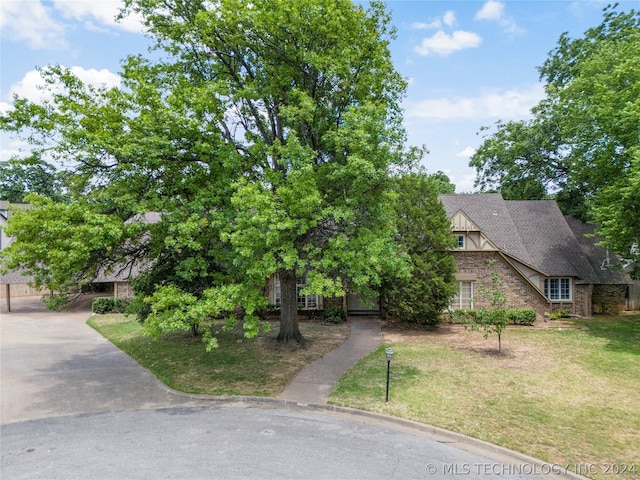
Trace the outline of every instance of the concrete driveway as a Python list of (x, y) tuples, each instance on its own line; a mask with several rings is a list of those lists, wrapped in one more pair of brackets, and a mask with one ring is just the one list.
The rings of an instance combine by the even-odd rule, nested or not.
[(48, 312), (37, 297), (12, 299), (12, 313), (2, 311), (0, 323), (0, 394), (2, 399), (0, 409), (0, 423), (4, 424), (38, 418), (122, 410), (145, 409), (185, 404), (185, 400), (172, 394), (151, 374), (84, 323), (91, 316), (89, 296), (67, 312)]
[(0, 478), (94, 479), (221, 478), (445, 478), (500, 479), (577, 478), (569, 472), (479, 441), (405, 421), (344, 409), (330, 409), (274, 399), (216, 399), (174, 393), (84, 323), (90, 314), (88, 300), (66, 313), (47, 312), (35, 301), (13, 300), (11, 313), (2, 310), (0, 319), (1, 403), (1, 448)]

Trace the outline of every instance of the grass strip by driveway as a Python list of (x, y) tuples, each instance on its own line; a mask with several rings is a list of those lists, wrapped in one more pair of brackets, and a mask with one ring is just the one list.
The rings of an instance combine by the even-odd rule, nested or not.
[(217, 334), (219, 348), (207, 353), (201, 339), (192, 337), (189, 333), (179, 333), (166, 336), (156, 341), (142, 334), (141, 324), (132, 317), (121, 315), (93, 315), (87, 323), (171, 388), (184, 392), (223, 395), (278, 396), (302, 368), (342, 344), (349, 336), (350, 328), (347, 324), (335, 325), (311, 321), (300, 322), (300, 329), (307, 342), (304, 347), (277, 344), (275, 340), (278, 332), (278, 322), (271, 323), (271, 331), (252, 339), (244, 339), (241, 331)]
[[(577, 320), (561, 327), (542, 328), (522, 327), (510, 328), (503, 334), (503, 354), (497, 354), (497, 339), (493, 336), (486, 340), (480, 334), (468, 332), (456, 325), (444, 325), (436, 332), (403, 332), (385, 331), (385, 344), (358, 363), (340, 379), (337, 388), (329, 398), (330, 403), (403, 417), (476, 437), (553, 463), (570, 466), (593, 478), (640, 478), (640, 315)], [(384, 350), (390, 346), (392, 351), (390, 402), (385, 403), (386, 360)]]

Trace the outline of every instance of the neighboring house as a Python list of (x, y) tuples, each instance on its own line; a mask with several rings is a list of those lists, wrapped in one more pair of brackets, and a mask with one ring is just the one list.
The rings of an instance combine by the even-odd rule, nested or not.
[[(10, 311), (10, 301), (12, 297), (16, 297), (40, 295), (48, 291), (34, 288), (27, 285), (34, 280), (32, 276), (24, 275), (19, 271), (11, 271), (4, 274), (0, 273), (0, 298), (5, 299), (6, 308)], [(129, 279), (139, 273), (139, 265), (135, 264), (135, 268), (109, 274), (100, 273), (90, 288), (112, 294), (117, 297), (129, 297), (133, 295)], [(5, 249), (13, 242), (13, 238), (7, 236), (4, 230), (11, 215), (11, 208), (18, 208), (29, 207), (25, 204), (16, 204), (5, 201), (0, 201), (0, 250)], [(143, 221), (150, 223), (157, 221), (157, 214), (149, 214), (143, 217)]]
[(557, 310), (568, 310), (573, 315), (588, 317), (594, 313), (615, 312), (625, 309), (625, 298), (632, 280), (621, 268), (616, 257), (597, 245), (598, 239), (588, 236), (594, 233), (594, 228), (574, 218), (563, 216), (555, 201), (505, 201), (500, 194), (455, 194), (439, 196), (452, 223), (452, 229), (457, 241), (457, 248), (454, 253), (457, 267), (458, 292), (450, 304), (453, 309), (464, 309), (488, 306), (482, 293), (491, 287), (491, 273), (490, 262), (494, 261), (493, 267), (502, 277), (508, 308), (533, 307), (540, 319)]
[[(11, 296), (24, 296), (41, 294), (42, 292), (26, 285), (34, 279), (29, 276), (22, 275), (22, 273), (17, 271), (11, 271), (4, 274), (0, 272), (0, 297), (5, 299), (7, 309), (10, 310), (10, 300)], [(13, 240), (5, 234), (5, 230), (9, 217), (11, 216), (10, 203), (0, 199), (0, 250), (6, 249)], [(11, 204), (11, 207), (27, 207), (23, 204)]]

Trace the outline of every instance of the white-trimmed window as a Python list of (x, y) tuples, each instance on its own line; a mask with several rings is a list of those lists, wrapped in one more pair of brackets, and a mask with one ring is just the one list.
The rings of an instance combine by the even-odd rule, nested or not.
[(458, 291), (454, 296), (450, 305), (450, 308), (454, 310), (459, 309), (474, 309), (474, 281), (458, 281)]
[(462, 249), (466, 248), (465, 247), (465, 236), (463, 235), (456, 235), (456, 242), (457, 248)]
[(544, 293), (547, 298), (552, 301), (572, 301), (571, 286), (571, 279), (567, 277), (565, 278), (560, 277), (558, 278), (549, 278), (544, 280)]
[[(306, 277), (298, 277), (296, 288), (298, 309), (303, 310), (311, 310), (319, 308), (318, 295), (312, 294), (302, 294), (302, 290), (307, 286)], [(274, 300), (275, 305), (280, 306), (281, 304), (281, 287), (279, 277), (276, 275), (275, 279)]]

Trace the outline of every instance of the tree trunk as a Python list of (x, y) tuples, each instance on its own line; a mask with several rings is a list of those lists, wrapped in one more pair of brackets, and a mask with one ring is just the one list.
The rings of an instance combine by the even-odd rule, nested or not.
[(297, 286), (297, 280), (295, 271), (291, 270), (281, 270), (279, 274), (281, 294), (280, 330), (277, 338), (277, 342), (286, 343), (292, 340), (302, 344), (305, 341), (300, 332), (298, 323)]

